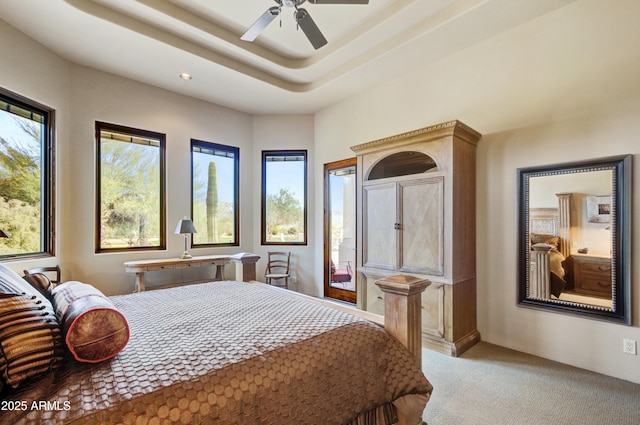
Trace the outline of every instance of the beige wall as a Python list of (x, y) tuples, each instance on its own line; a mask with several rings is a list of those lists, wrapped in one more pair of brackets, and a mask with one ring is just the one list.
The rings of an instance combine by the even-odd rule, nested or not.
[[(636, 382), (640, 382), (640, 358), (622, 352), (623, 337), (640, 341), (638, 313), (640, 306), (638, 295), (639, 285), (637, 262), (632, 262), (632, 276), (631, 287), (633, 324), (627, 326), (522, 308), (516, 305), (517, 289), (516, 214), (516, 168), (550, 163), (548, 152), (554, 150), (552, 162), (567, 162), (575, 160), (631, 153), (637, 166), (640, 149), (634, 137), (639, 108), (623, 114), (592, 117), (487, 135), (482, 139), (479, 151), (477, 183), (478, 193), (477, 227), (478, 233), (478, 327), (484, 340), (501, 345)], [(632, 209), (637, 212), (640, 180), (636, 171), (632, 184), (634, 188)], [(631, 244), (636, 248), (640, 239), (639, 229), (635, 225)]]
[[(477, 165), (477, 217), (478, 328), (485, 341), (640, 383), (640, 357), (622, 353), (623, 337), (639, 341), (640, 288), (637, 261), (632, 266), (632, 327), (517, 307), (516, 168), (623, 154), (633, 154), (636, 166), (640, 153), (637, 132), (640, 119), (640, 56), (637, 43), (640, 34), (635, 23), (640, 17), (640, 2), (619, 0), (612, 2), (580, 1), (443, 60), (437, 64), (411, 72), (317, 113), (315, 126), (317, 165), (350, 156), (345, 147), (457, 118), (484, 134), (479, 143)], [(640, 172), (635, 172), (633, 184), (633, 217), (637, 219), (640, 206)], [(640, 226), (633, 226), (632, 246), (639, 247)], [(321, 183), (316, 181), (316, 203), (321, 203)], [(322, 276), (319, 264), (315, 275)]]
[[(317, 240), (323, 233), (317, 233), (313, 225), (317, 217), (317, 209), (314, 204), (315, 194), (314, 182), (319, 178), (317, 169), (313, 161), (315, 156), (313, 143), (314, 137), (314, 122), (313, 115), (261, 115), (254, 117), (254, 158), (253, 167), (255, 171), (252, 190), (254, 202), (253, 226), (256, 230), (253, 239), (253, 252), (261, 256), (257, 272), (259, 281), (263, 279), (268, 251), (290, 251), (292, 278), (289, 282), (289, 288), (312, 295), (319, 295), (315, 284), (313, 271), (316, 260), (313, 254), (313, 249)], [(262, 151), (277, 149), (288, 150), (295, 149), (307, 149), (307, 187), (308, 211), (307, 233), (308, 245), (293, 245), (281, 246), (275, 245), (261, 246), (261, 195)], [(281, 285), (282, 281), (275, 283)]]
[[(86, 280), (108, 293), (130, 293), (133, 277), (123, 273), (123, 261), (161, 257), (178, 257), (184, 249), (183, 236), (173, 234), (176, 222), (184, 216), (190, 216), (190, 139), (194, 139), (240, 147), (240, 183), (253, 181), (252, 117), (246, 114), (149, 86), (84, 67), (74, 66), (72, 70), (71, 108), (72, 114), (70, 138), (60, 143), (72, 146), (68, 164), (73, 181), (59, 181), (60, 205), (73, 205), (73, 211), (62, 216), (74, 216), (72, 228), (63, 228), (62, 236), (61, 262), (66, 270), (72, 273), (71, 277)], [(93, 201), (95, 197), (94, 171), (95, 155), (95, 120), (164, 133), (166, 138), (167, 189), (166, 193), (167, 215), (167, 252), (151, 252), (95, 254), (93, 232), (95, 219)], [(241, 222), (249, 224), (241, 228), (239, 248), (200, 248), (191, 250), (192, 255), (223, 254), (251, 250), (254, 228), (250, 225), (254, 201), (245, 183), (240, 192)], [(157, 283), (200, 277), (196, 275), (212, 271), (204, 269), (155, 274), (149, 278)], [(227, 277), (233, 277), (233, 267), (227, 267)]]

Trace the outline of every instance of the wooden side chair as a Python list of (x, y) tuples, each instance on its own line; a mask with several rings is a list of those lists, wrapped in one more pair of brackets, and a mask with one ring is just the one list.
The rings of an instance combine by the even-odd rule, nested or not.
[(284, 279), (284, 287), (288, 290), (288, 280), (290, 276), (290, 252), (268, 252), (268, 260), (265, 272), (265, 279), (266, 283), (271, 285), (274, 280)]
[(61, 270), (59, 265), (51, 266), (31, 268), (30, 269), (22, 270), (25, 276), (34, 274), (39, 273), (46, 275), (49, 279), (52, 284), (56, 285), (60, 284), (61, 274)]
[(55, 266), (37, 267), (23, 270), (24, 274), (23, 278), (48, 298), (52, 289), (57, 285), (61, 283), (61, 276), (60, 265)]

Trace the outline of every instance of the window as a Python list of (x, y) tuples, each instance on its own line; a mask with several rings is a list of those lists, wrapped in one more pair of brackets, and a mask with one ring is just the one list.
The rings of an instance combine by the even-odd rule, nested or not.
[(162, 134), (104, 123), (96, 122), (97, 155), (96, 244), (96, 252), (135, 250), (166, 249), (165, 195), (165, 136)]
[(217, 245), (239, 246), (239, 148), (191, 139), (192, 186), (192, 220), (198, 233), (192, 235), (192, 247)]
[(0, 89), (0, 229), (3, 233), (0, 242), (0, 258), (54, 255), (54, 187), (54, 114), (53, 110), (9, 91)]
[(282, 245), (307, 244), (307, 196), (306, 191), (307, 181), (307, 150), (298, 151), (262, 151), (262, 236), (261, 240), (263, 245)]

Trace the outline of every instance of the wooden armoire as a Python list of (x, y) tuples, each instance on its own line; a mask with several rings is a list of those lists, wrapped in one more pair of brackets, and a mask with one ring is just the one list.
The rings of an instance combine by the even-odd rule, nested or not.
[(475, 210), (476, 148), (481, 135), (459, 121), (451, 121), (351, 147), (357, 156), (357, 182), (358, 186), (357, 207), (358, 224), (357, 277), (357, 307), (380, 314), (384, 313), (383, 292), (374, 284), (378, 279), (397, 274), (406, 274), (428, 279), (432, 282), (422, 295), (422, 334), (424, 346), (456, 357), (481, 339), (476, 327), (476, 217)]

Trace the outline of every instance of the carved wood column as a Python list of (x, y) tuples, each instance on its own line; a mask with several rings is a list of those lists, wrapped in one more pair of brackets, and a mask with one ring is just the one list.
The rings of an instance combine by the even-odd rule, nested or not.
[(571, 250), (571, 229), (570, 208), (572, 193), (560, 193), (556, 194), (559, 204), (559, 212), (558, 235), (560, 238), (560, 245), (559, 250), (565, 257), (569, 257)]
[(549, 252), (552, 248), (552, 245), (541, 243), (532, 245), (533, 253), (535, 257), (535, 269), (531, 276), (530, 281), (529, 295), (536, 298), (548, 299), (550, 296), (550, 263)]
[(422, 343), (421, 330), (422, 324), (421, 293), (431, 284), (429, 280), (406, 275), (394, 275), (376, 281), (376, 285), (385, 293), (385, 310), (384, 315), (385, 329), (397, 338), (402, 344), (406, 346), (413, 355), (421, 369), (422, 349)]

